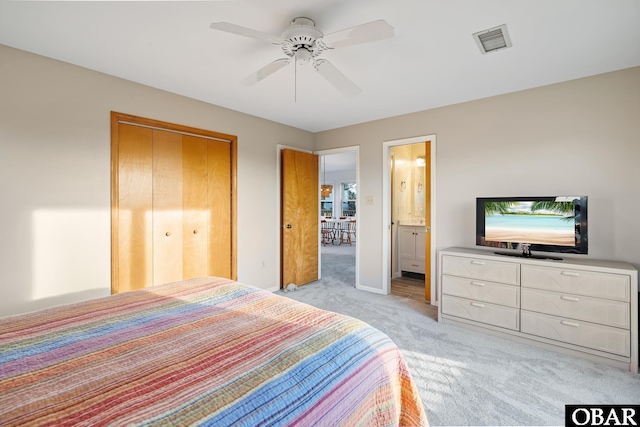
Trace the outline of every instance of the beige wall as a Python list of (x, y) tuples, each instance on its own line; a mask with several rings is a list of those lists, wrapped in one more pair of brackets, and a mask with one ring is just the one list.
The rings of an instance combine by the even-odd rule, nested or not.
[(110, 294), (110, 110), (238, 136), (238, 276), (240, 281), (267, 289), (277, 289), (279, 281), (278, 214), (277, 144), (312, 149), (313, 134), (290, 127), (200, 102), (0, 45), (0, 191), (2, 203), (0, 222), (3, 226), (0, 241), (0, 316)]
[[(108, 294), (110, 270), (110, 145), (109, 112), (114, 111), (238, 135), (238, 274), (240, 282), (275, 290), (279, 281), (277, 144), (317, 150), (360, 145), (360, 204), (359, 208), (360, 286), (382, 290), (382, 142), (422, 135), (437, 134), (436, 185), (437, 249), (455, 245), (474, 246), (474, 204), (475, 196), (581, 194), (590, 196), (590, 257), (623, 260), (640, 265), (640, 167), (640, 67), (505, 95), (319, 133), (316, 135), (0, 45), (0, 189), (2, 196), (0, 223), (4, 225), (0, 246), (0, 316)], [(365, 205), (365, 196), (374, 196), (374, 205)]]
[[(470, 102), (337, 129), (316, 134), (316, 149), (360, 145), (360, 226), (368, 231), (359, 235), (360, 253), (360, 286), (382, 290), (382, 170), (383, 142), (424, 135), (435, 134), (437, 138), (436, 169), (436, 250), (452, 246), (475, 246), (475, 198), (479, 196), (589, 195), (589, 258), (620, 260), (640, 266), (640, 96), (640, 67), (629, 69)], [(373, 196), (375, 203), (371, 207), (361, 202), (367, 196)]]

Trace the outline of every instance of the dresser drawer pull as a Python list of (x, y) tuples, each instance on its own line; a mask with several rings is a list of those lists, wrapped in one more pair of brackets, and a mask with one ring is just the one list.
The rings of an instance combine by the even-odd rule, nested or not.
[(471, 305), (477, 307), (483, 308), (486, 306), (483, 304), (475, 302), (471, 302)]
[(560, 298), (564, 300), (578, 302), (580, 301), (580, 299), (575, 297), (568, 296), (562, 295)]
[(574, 322), (567, 321), (565, 320), (561, 320), (561, 324), (568, 326), (575, 327), (579, 327), (580, 325), (578, 323)]
[(485, 283), (482, 282), (472, 281), (471, 280), (470, 284), (476, 286), (485, 286)]
[(566, 271), (562, 271), (561, 274), (567, 276), (575, 277), (579, 277), (580, 275), (579, 273), (575, 272)]
[(485, 265), (485, 262), (476, 260), (472, 260), (471, 262), (472, 264), (481, 265)]

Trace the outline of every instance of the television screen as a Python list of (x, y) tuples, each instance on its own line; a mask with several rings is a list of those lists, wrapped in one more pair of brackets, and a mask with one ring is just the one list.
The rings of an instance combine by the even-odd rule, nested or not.
[(588, 249), (587, 230), (587, 196), (555, 196), (553, 197), (510, 197), (476, 198), (476, 245), (508, 249), (521, 249), (524, 256), (530, 256), (531, 251), (536, 251), (587, 254)]

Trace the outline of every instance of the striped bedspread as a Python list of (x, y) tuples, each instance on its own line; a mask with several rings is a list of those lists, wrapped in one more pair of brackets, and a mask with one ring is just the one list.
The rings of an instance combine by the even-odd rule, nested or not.
[(208, 277), (125, 293), (27, 314), (0, 319), (0, 425), (87, 425), (200, 425), (223, 426), (339, 425), (414, 426), (427, 424), (425, 413), (404, 359), (399, 350), (386, 335), (359, 320), (315, 308), (272, 293), (225, 279)]

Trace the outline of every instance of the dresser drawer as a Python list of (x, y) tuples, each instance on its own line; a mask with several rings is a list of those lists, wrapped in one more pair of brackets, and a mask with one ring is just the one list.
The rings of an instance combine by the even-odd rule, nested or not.
[(520, 301), (520, 287), (509, 285), (499, 284), (491, 282), (452, 276), (442, 275), (442, 293), (444, 294), (502, 305), (514, 307), (519, 307)]
[(494, 261), (469, 257), (462, 257), (446, 255), (443, 258), (443, 274), (477, 279), (514, 285), (520, 285), (520, 265), (517, 263)]
[(477, 301), (460, 298), (448, 295), (443, 295), (441, 300), (443, 314), (449, 315), (491, 325), (514, 330), (518, 330), (519, 326), (519, 309), (508, 307)]
[(425, 262), (421, 261), (401, 259), (400, 262), (400, 271), (406, 271), (425, 274)]
[(533, 335), (619, 355), (630, 357), (630, 331), (586, 322), (521, 310), (521, 333)]
[(522, 287), (521, 292), (521, 309), (542, 313), (612, 326), (629, 329), (630, 321), (629, 304), (624, 302), (600, 299), (578, 295), (569, 294), (533, 289)]
[(630, 277), (626, 275), (584, 271), (564, 268), (522, 265), (522, 286), (559, 292), (625, 301), (630, 301)]

